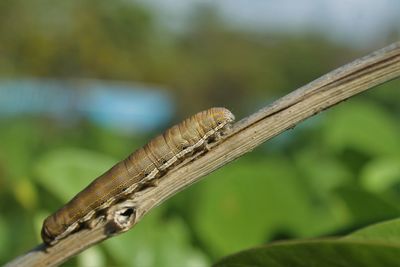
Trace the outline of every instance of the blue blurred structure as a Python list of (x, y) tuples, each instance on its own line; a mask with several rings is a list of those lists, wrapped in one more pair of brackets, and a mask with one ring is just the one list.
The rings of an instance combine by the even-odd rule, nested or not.
[(141, 84), (96, 80), (68, 80), (64, 81), (54, 80), (21, 79), (23, 80), (0, 80), (0, 117), (6, 117), (22, 115), (47, 116), (63, 121), (69, 121), (83, 118), (105, 127), (110, 127), (119, 131), (129, 132), (136, 131), (150, 131), (160, 126), (171, 119), (173, 112), (173, 103), (166, 91), (156, 87)]

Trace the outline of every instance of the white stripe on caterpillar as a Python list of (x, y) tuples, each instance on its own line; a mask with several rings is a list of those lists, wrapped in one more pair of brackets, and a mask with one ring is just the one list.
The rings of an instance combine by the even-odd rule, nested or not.
[(207, 143), (229, 127), (234, 120), (234, 115), (228, 110), (224, 108), (213, 108), (196, 114), (177, 125), (173, 126), (130, 155), (124, 160), (118, 163), (105, 173), (96, 179), (70, 201), (56, 212), (45, 219), (41, 233), (43, 241), (51, 246), (78, 229), (81, 225), (90, 221), (99, 211), (107, 209), (117, 201), (127, 197), (146, 185), (154, 183), (154, 179), (159, 179), (168, 171), (194, 153), (204, 150)]

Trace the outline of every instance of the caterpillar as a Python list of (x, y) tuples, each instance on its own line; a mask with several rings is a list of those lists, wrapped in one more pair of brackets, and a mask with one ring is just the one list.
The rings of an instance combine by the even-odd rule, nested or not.
[(236, 117), (226, 108), (211, 108), (198, 113), (178, 124), (173, 126), (160, 135), (154, 138), (141, 148), (137, 149), (125, 159), (115, 165), (92, 182), (61, 208), (44, 220), (41, 233), (43, 241), (48, 245), (53, 245), (78, 229), (82, 225), (92, 220), (99, 211), (105, 210), (118, 201), (128, 197), (138, 190), (141, 186), (153, 184), (167, 172), (179, 163), (195, 153), (205, 150), (207, 145), (228, 129)]

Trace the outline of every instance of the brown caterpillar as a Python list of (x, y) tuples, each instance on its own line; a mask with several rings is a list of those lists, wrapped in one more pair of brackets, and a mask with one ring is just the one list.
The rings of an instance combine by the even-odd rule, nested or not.
[(49, 245), (53, 245), (77, 229), (81, 225), (91, 220), (97, 212), (108, 208), (117, 201), (123, 199), (132, 194), (141, 186), (154, 183), (155, 179), (159, 178), (174, 166), (184, 160), (195, 152), (206, 149), (206, 144), (220, 135), (234, 120), (234, 115), (228, 110), (224, 108), (212, 108), (196, 114), (177, 125), (173, 126), (160, 135), (153, 139), (143, 147), (138, 149), (125, 159), (97, 178), (64, 206), (44, 220), (41, 235), (44, 242)]

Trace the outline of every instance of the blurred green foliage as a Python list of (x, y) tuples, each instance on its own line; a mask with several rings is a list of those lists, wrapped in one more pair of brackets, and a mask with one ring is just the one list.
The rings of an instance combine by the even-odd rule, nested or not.
[[(177, 195), (149, 214), (135, 229), (91, 249), (66, 264), (82, 266), (206, 266), (228, 253), (277, 240), (346, 234), (362, 226), (400, 216), (400, 140), (399, 118), (400, 82), (396, 80), (340, 105), (307, 121), (209, 176), (205, 180)], [(0, 2), (0, 75), (7, 77), (99, 78), (138, 81), (163, 84), (175, 98), (179, 117), (216, 105), (229, 107), (239, 118), (346, 62), (366, 52), (328, 42), (318, 35), (310, 33), (305, 36), (287, 36), (277, 33), (244, 32), (230, 27), (210, 9), (200, 8), (192, 17), (187, 30), (175, 34), (162, 27), (150, 12), (131, 1), (68, 1), (64, 2), (7, 0)], [(58, 208), (93, 179), (140, 146), (155, 133), (144, 136), (126, 136), (107, 129), (103, 129), (84, 121), (66, 125), (46, 118), (24, 117), (0, 120), (0, 264), (38, 244), (42, 219)]]
[(212, 9), (200, 6), (189, 21), (186, 29), (180, 32), (172, 32), (162, 27), (153, 16), (140, 5), (122, 0), (111, 1), (74, 1), (51, 3), (45, 0), (23, 1), (19, 0), (11, 1), (2, 1), (0, 8), (0, 76), (16, 77), (23, 76), (62, 78), (91, 78), (128, 80), (162, 84), (171, 90), (181, 116), (212, 106), (228, 105), (238, 113), (245, 114), (255, 106), (262, 106), (266, 103), (258, 101), (275, 97), (283, 91), (287, 92), (346, 62), (350, 56), (362, 54), (342, 46), (331, 44), (319, 36), (311, 33), (305, 36), (282, 36), (279, 32), (273, 33), (244, 32), (230, 27)]

